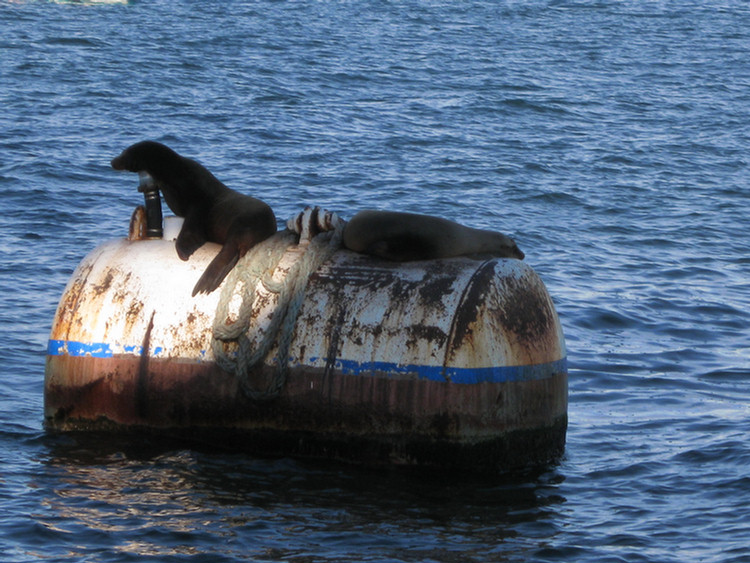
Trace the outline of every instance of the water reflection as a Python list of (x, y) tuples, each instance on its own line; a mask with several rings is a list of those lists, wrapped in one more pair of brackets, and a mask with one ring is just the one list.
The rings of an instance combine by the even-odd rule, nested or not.
[(40, 486), (47, 494), (44, 505), (49, 510), (37, 516), (39, 523), (69, 544), (78, 557), (97, 549), (144, 556), (205, 554), (235, 560), (255, 557), (271, 560), (313, 561), (334, 559), (357, 560), (379, 557), (391, 560), (418, 561), (427, 559), (492, 561), (525, 556), (547, 545), (560, 528), (560, 508), (565, 501), (556, 490), (563, 478), (558, 471), (499, 480), (463, 480), (454, 475), (427, 474), (398, 470), (371, 470), (330, 463), (255, 458), (244, 454), (182, 448), (150, 438), (118, 438), (86, 435), (50, 436), (44, 481)]

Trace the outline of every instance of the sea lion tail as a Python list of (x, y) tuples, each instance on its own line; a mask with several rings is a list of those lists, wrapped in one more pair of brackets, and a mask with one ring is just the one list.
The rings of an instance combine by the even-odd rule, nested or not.
[(202, 293), (208, 294), (217, 289), (224, 279), (234, 267), (239, 259), (239, 255), (236, 250), (230, 247), (230, 245), (225, 245), (208, 266), (194, 287), (192, 292), (192, 296)]

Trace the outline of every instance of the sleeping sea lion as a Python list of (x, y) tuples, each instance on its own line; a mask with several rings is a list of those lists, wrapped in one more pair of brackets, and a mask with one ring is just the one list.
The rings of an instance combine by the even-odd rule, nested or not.
[(263, 202), (230, 189), (217, 179), (203, 166), (194, 160), (183, 157), (163, 144), (152, 141), (142, 141), (127, 148), (110, 162), (114, 169), (136, 172), (145, 171), (152, 177), (161, 191), (168, 206), (177, 216), (184, 217), (184, 222), (176, 241), (177, 254), (182, 260), (186, 260), (207, 241), (223, 245), (220, 251), (207, 268), (193, 289), (193, 296), (200, 292), (210, 293), (218, 287), (237, 262), (250, 248), (274, 234), (276, 230), (276, 220), (271, 208)]
[(489, 255), (500, 257), (523, 259), (524, 254), (510, 237), (498, 232), (471, 228), (439, 217), (399, 212), (365, 210), (359, 212), (346, 224), (343, 235), (343, 243), (345, 247), (356, 252), (364, 253), (396, 261), (424, 260), (469, 255)]

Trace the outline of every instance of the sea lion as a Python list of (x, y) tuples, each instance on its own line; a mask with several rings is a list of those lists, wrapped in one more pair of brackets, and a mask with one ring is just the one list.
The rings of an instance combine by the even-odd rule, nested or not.
[(152, 141), (142, 141), (127, 148), (110, 162), (114, 169), (135, 172), (145, 171), (152, 177), (161, 191), (168, 206), (177, 216), (184, 217), (184, 222), (176, 241), (177, 254), (182, 260), (186, 260), (207, 241), (223, 245), (220, 251), (209, 265), (194, 287), (192, 296), (200, 292), (209, 293), (216, 289), (238, 261), (250, 248), (274, 234), (277, 227), (273, 211), (266, 203), (228, 188), (203, 166), (194, 160), (183, 157), (165, 145)]
[(498, 232), (472, 228), (438, 217), (410, 213), (368, 210), (358, 212), (346, 225), (343, 234), (343, 243), (345, 247), (356, 252), (364, 253), (396, 261), (424, 260), (469, 255), (489, 255), (523, 260), (524, 254), (510, 237)]

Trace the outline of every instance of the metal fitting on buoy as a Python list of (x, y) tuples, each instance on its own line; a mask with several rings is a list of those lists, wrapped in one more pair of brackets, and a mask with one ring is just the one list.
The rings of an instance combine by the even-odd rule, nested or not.
[(146, 238), (162, 238), (163, 234), (162, 223), (162, 213), (160, 196), (157, 184), (151, 176), (145, 171), (139, 171), (139, 178), (140, 181), (138, 190), (144, 194), (146, 217)]
[(343, 225), (344, 221), (338, 217), (337, 213), (316, 207), (312, 207), (308, 206), (301, 212), (287, 220), (286, 224), (288, 229), (300, 235), (299, 245), (304, 245), (317, 235), (322, 232), (332, 231)]

